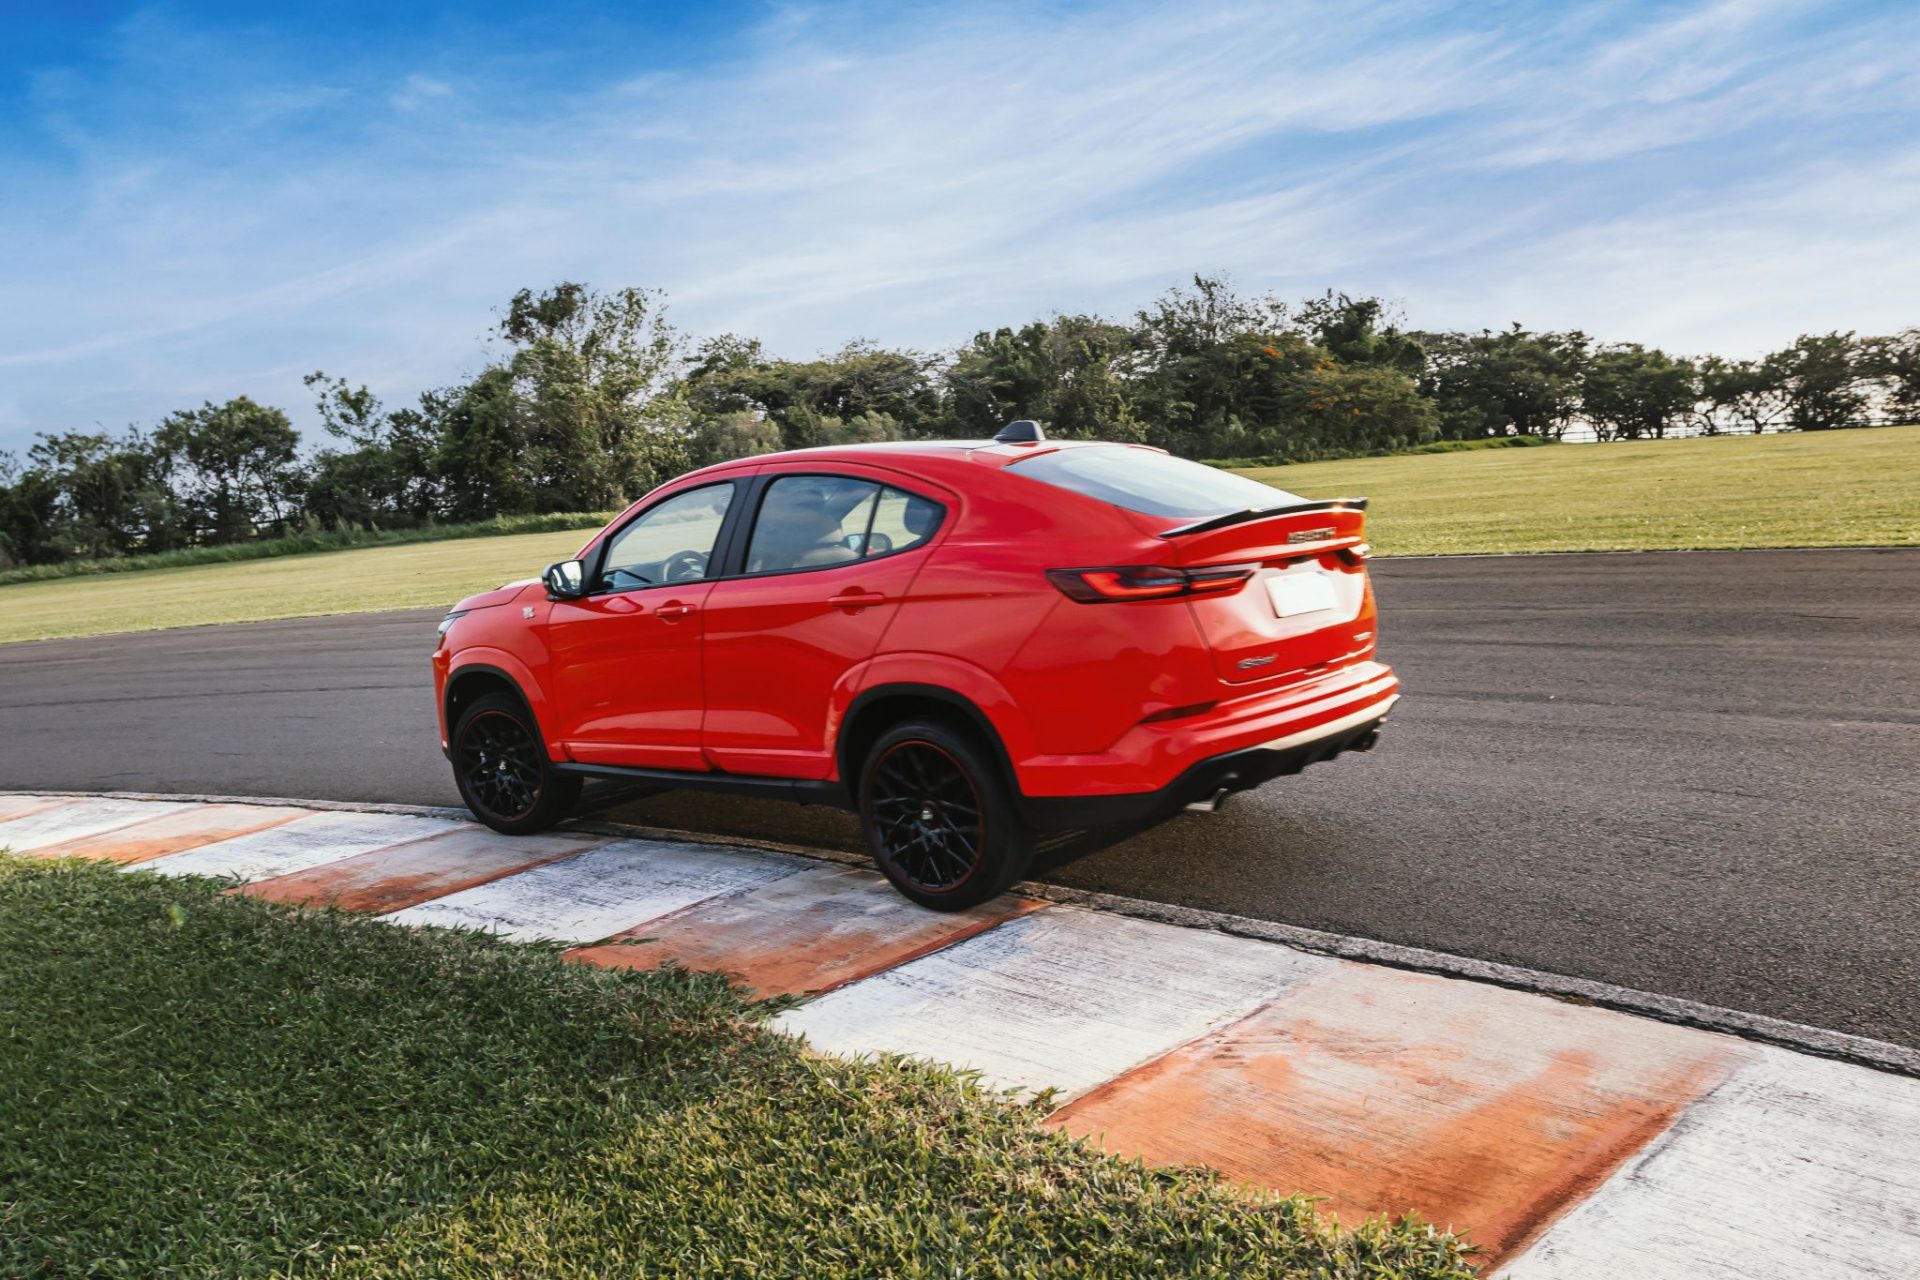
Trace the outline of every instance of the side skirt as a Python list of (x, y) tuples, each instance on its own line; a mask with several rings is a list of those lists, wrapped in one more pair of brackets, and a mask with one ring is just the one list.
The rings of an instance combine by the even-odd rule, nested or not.
[(707, 791), (754, 796), (851, 810), (854, 806), (844, 785), (839, 782), (711, 772), (704, 772), (566, 762), (550, 766), (556, 774), (632, 782), (663, 788)]

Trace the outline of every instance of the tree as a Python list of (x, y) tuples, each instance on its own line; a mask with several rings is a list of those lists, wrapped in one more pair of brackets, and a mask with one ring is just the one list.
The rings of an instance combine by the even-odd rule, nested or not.
[(1378, 300), (1331, 294), (1306, 302), (1296, 315), (1274, 298), (1244, 299), (1219, 280), (1198, 276), (1191, 289), (1173, 289), (1139, 317), (1136, 411), (1150, 442), (1187, 456), (1214, 458), (1253, 456), (1295, 460), (1391, 448), (1433, 438), (1434, 419), (1413, 375), (1426, 361), (1420, 342), (1385, 322), (1388, 308)]
[(1632, 342), (1601, 347), (1588, 362), (1581, 384), (1581, 408), (1601, 439), (1664, 438), (1669, 427), (1682, 420), (1692, 411), (1698, 396), (1698, 372), (1691, 362)]
[(1325, 295), (1304, 302), (1297, 312), (1302, 326), (1333, 359), (1346, 366), (1383, 366), (1417, 378), (1426, 370), (1426, 350), (1416, 338), (1399, 330), (1395, 315), (1383, 300), (1371, 297), (1356, 298), (1329, 290)]
[(921, 437), (939, 424), (941, 407), (938, 390), (930, 375), (936, 361), (917, 352), (886, 349), (865, 341), (854, 341), (832, 355), (805, 363), (767, 358), (758, 343), (727, 335), (704, 344), (689, 368), (683, 394), (695, 424), (726, 414), (755, 411), (776, 427), (784, 449), (829, 443), (852, 421), (877, 413), (895, 424), (901, 438)]
[(1707, 434), (1718, 434), (1734, 428), (1758, 435), (1781, 422), (1787, 410), (1786, 371), (1778, 355), (1759, 360), (1727, 360), (1711, 355), (1699, 363), (1699, 402), (1695, 410)]
[(43, 470), (22, 469), (12, 454), (0, 454), (0, 569), (22, 564), (48, 563), (64, 558), (68, 553), (57, 541), (56, 529), (59, 492), (51, 478)]
[(1580, 332), (1558, 333), (1527, 331), (1516, 323), (1510, 329), (1472, 334), (1423, 334), (1430, 364), (1420, 386), (1434, 400), (1441, 434), (1450, 438), (1526, 435), (1557, 439), (1567, 431), (1579, 406), (1581, 382), (1588, 357), (1588, 338)]
[(1776, 357), (1783, 372), (1788, 422), (1797, 430), (1832, 429), (1849, 425), (1861, 418), (1867, 405), (1860, 346), (1852, 332), (1802, 336)]
[(101, 433), (73, 432), (41, 435), (29, 451), (28, 466), (20, 481), (22, 494), (36, 496), (38, 533), (27, 539), (39, 548), (34, 558), (100, 557), (169, 549), (185, 544), (191, 536), (191, 515), (168, 487), (170, 461), (147, 436), (134, 429), (117, 438)]
[(631, 287), (603, 294), (571, 281), (537, 294), (522, 289), (511, 301), (498, 330), (514, 349), (506, 364), (514, 393), (525, 402), (523, 456), (536, 479), (530, 496), (536, 510), (595, 511), (622, 505), (683, 469), (689, 420), (676, 383), (683, 360), (683, 341), (663, 317), (660, 294)]
[(1863, 343), (1861, 371), (1872, 382), (1884, 414), (1895, 422), (1920, 422), (1920, 328), (1910, 328), (1899, 334), (1870, 339)]
[(1134, 333), (1126, 327), (1089, 316), (1062, 316), (1030, 323), (1017, 331), (1005, 328), (977, 334), (945, 370), (946, 416), (953, 434), (968, 438), (990, 437), (1009, 421), (1027, 417), (1040, 421), (1050, 434), (1064, 438), (1141, 439), (1144, 431), (1135, 418), (1128, 367), (1139, 345)]
[(1308, 421), (1314, 425), (1308, 449), (1266, 449), (1267, 454), (1307, 458), (1355, 452), (1387, 452), (1427, 442), (1437, 437), (1436, 416), (1431, 401), (1419, 393), (1413, 378), (1388, 364), (1345, 365), (1329, 359), (1306, 380), (1311, 397), (1307, 404)]
[(166, 418), (154, 432), (153, 444), (173, 470), (175, 489), (195, 513), (196, 531), (203, 542), (230, 542), (248, 538), (263, 529), (282, 533), (298, 504), (304, 478), (296, 457), (299, 436), (285, 413), (242, 396), (218, 406), (206, 402), (200, 409), (179, 411)]
[(688, 445), (689, 465), (699, 467), (732, 459), (776, 452), (781, 448), (780, 430), (761, 411), (744, 409), (720, 413), (710, 417), (696, 418)]
[(433, 396), (441, 431), (434, 466), (442, 480), (445, 512), (454, 519), (468, 521), (535, 511), (552, 472), (548, 446), (541, 443), (527, 404), (515, 388), (512, 372), (506, 367), (485, 368), (470, 384)]
[(821, 420), (820, 443), (828, 445), (852, 445), (898, 441), (907, 438), (899, 422), (890, 415), (877, 410), (869, 410), (844, 420), (830, 416)]
[(317, 410), (327, 433), (352, 445), (347, 450), (322, 450), (314, 457), (306, 489), (305, 514), (327, 528), (375, 526), (404, 528), (429, 521), (440, 505), (442, 485), (435, 465), (442, 427), (441, 399), (432, 392), (422, 396), (421, 407), (386, 412), (368, 389), (316, 372), (304, 381), (317, 392)]
[(1136, 405), (1149, 442), (1191, 457), (1247, 456), (1261, 451), (1262, 439), (1271, 437), (1289, 413), (1296, 415), (1305, 401), (1300, 380), (1323, 356), (1290, 327), (1286, 306), (1273, 298), (1244, 299), (1223, 278), (1196, 276), (1191, 287), (1171, 289), (1136, 317), (1142, 371), (1137, 379)]

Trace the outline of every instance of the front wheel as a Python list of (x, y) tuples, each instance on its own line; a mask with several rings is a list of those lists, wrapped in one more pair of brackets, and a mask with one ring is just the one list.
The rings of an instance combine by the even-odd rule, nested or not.
[(456, 782), (465, 803), (483, 824), (507, 834), (525, 834), (544, 830), (569, 815), (581, 792), (581, 778), (555, 774), (530, 717), (517, 699), (497, 693), (477, 700), (459, 716), (451, 741), (451, 756)]
[(1009, 787), (988, 756), (972, 739), (939, 721), (904, 722), (883, 734), (870, 751), (860, 776), (859, 801), (863, 829), (877, 865), (900, 893), (919, 904), (940, 911), (958, 911), (984, 902), (1023, 878), (1032, 856), (1033, 837), (1016, 811)]

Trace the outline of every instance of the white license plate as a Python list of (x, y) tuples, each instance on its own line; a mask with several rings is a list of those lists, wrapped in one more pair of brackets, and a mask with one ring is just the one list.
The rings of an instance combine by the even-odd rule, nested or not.
[(1275, 615), (1283, 618), (1337, 608), (1338, 602), (1333, 582), (1325, 573), (1314, 571), (1273, 575), (1264, 580)]

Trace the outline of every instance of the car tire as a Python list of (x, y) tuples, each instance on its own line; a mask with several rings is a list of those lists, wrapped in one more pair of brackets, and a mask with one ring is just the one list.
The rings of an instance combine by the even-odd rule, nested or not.
[(580, 796), (582, 779), (555, 773), (530, 713), (516, 697), (495, 693), (476, 700), (460, 714), (450, 740), (449, 752), (457, 785), (466, 804), (477, 819), (494, 830), (509, 834), (527, 834), (547, 829), (568, 816)]
[(941, 721), (916, 719), (891, 727), (873, 744), (861, 769), (857, 797), (863, 831), (877, 866), (900, 893), (924, 907), (954, 912), (975, 906), (1006, 890), (1025, 875), (1033, 853), (1033, 834), (1021, 819), (1002, 769), (972, 736)]

